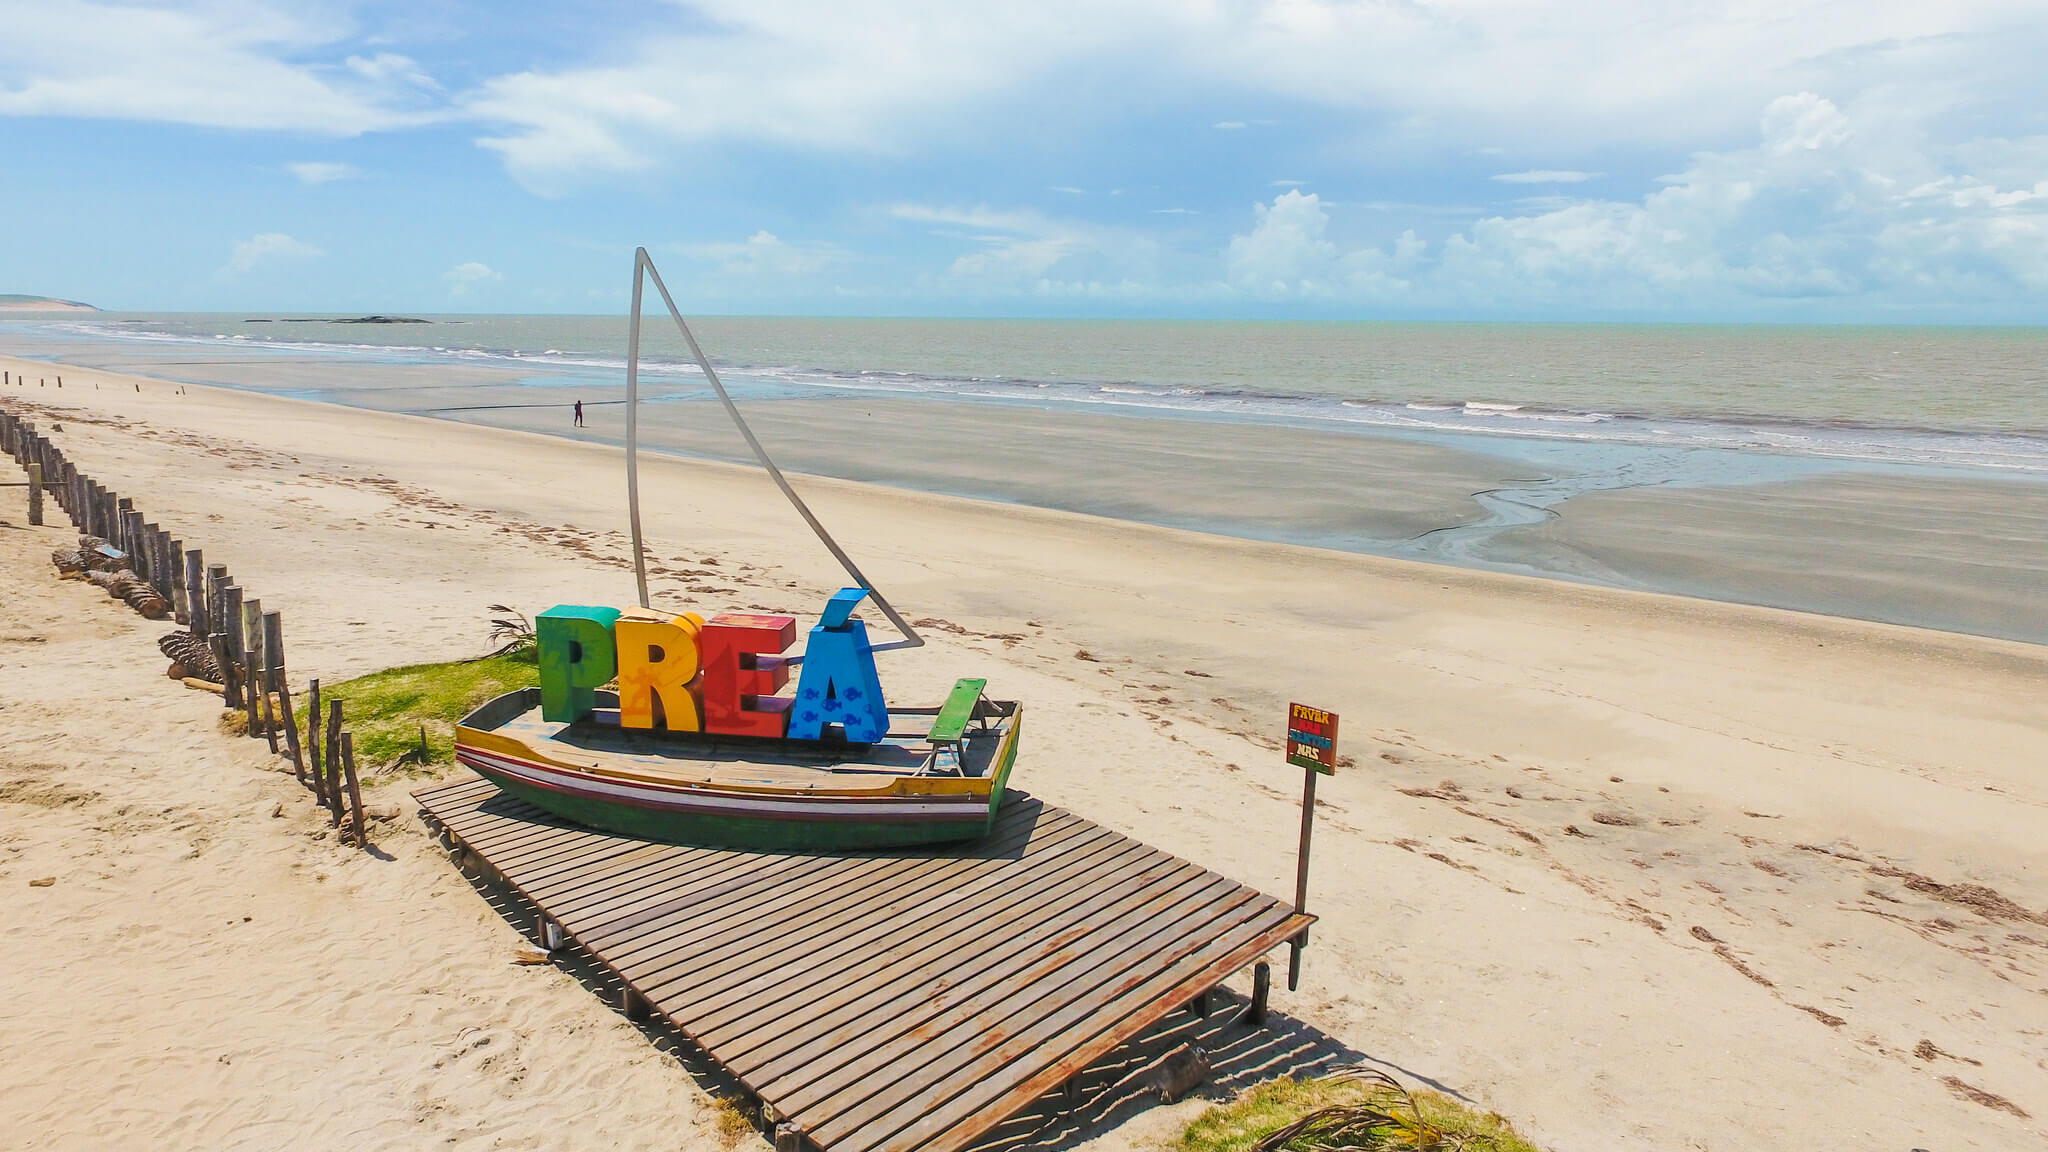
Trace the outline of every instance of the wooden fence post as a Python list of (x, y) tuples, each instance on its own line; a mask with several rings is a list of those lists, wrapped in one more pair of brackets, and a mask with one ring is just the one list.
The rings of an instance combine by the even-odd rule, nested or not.
[(306, 747), (312, 788), (318, 800), (324, 805), (326, 800), (321, 751), (320, 727), (322, 722), (320, 684), (318, 678), (309, 679), (309, 704), (306, 726)]
[(350, 814), (349, 820), (353, 827), (353, 839), (359, 848), (368, 848), (366, 824), (360, 793), (359, 782), (352, 747), (352, 734), (343, 733), (341, 737), (341, 759), (345, 776)]
[(168, 594), (172, 604), (174, 622), (180, 625), (190, 626), (190, 606), (185, 579), (185, 551), (181, 539), (167, 539), (164, 548), (167, 558), (167, 576), (170, 587)]
[(221, 627), (223, 601), (221, 593), (229, 582), (227, 566), (223, 565), (208, 565), (205, 570), (205, 586), (204, 591), (209, 634), (225, 630)]
[(240, 684), (242, 659), (240, 619), (241, 605), (241, 590), (231, 583), (224, 583), (219, 590), (219, 603), (214, 626), (216, 633), (223, 636), (225, 647), (224, 671), (228, 672), (226, 687), (230, 690), (226, 697), (229, 707), (235, 707), (241, 700)]
[(170, 564), (168, 534), (159, 526), (152, 524), (147, 526), (152, 584), (160, 596), (168, 600), (173, 599), (174, 585), (170, 577)]
[(30, 525), (39, 526), (43, 525), (42, 485), (43, 473), (41, 464), (31, 464), (27, 466), (28, 482), (28, 496), (27, 517)]
[(253, 738), (262, 738), (264, 734), (258, 730), (262, 701), (265, 694), (260, 634), (260, 599), (250, 598), (242, 603), (238, 624), (245, 667), (250, 673), (245, 692), (250, 720), (248, 735)]
[(277, 704), (283, 723), (286, 748), (294, 766), (295, 777), (304, 782), (304, 765), (295, 718), (290, 700), (284, 656), (282, 633), (281, 612), (272, 611), (264, 614), (262, 620), (263, 645), (266, 665), (269, 670), (270, 688), (276, 694)]
[(210, 633), (205, 592), (205, 570), (203, 550), (193, 549), (184, 553), (183, 559), (188, 621), (191, 633), (202, 638)]
[(339, 827), (342, 816), (341, 776), (340, 772), (343, 708), (343, 701), (339, 698), (332, 698), (329, 703), (329, 712), (326, 735), (328, 767), (328, 805), (331, 817), (331, 826)]

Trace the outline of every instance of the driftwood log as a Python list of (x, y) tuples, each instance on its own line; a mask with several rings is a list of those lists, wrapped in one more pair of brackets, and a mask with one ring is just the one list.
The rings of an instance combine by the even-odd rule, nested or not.
[(87, 580), (107, 591), (109, 595), (123, 600), (146, 618), (161, 619), (169, 615), (170, 604), (146, 581), (124, 571), (100, 572), (87, 572)]
[(165, 656), (183, 668), (183, 675), (218, 684), (222, 682), (221, 671), (206, 643), (188, 631), (178, 631), (166, 635), (159, 640), (159, 647)]
[(94, 571), (116, 571), (130, 567), (129, 559), (125, 554), (117, 556), (109, 556), (103, 550), (109, 547), (108, 542), (101, 537), (90, 535), (81, 535), (79, 539), (78, 550), (85, 559), (87, 569)]

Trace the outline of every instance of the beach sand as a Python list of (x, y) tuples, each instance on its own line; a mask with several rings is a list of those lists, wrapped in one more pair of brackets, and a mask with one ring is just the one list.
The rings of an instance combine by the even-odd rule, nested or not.
[[(2047, 649), (2020, 643), (1395, 561), (830, 480), (797, 482), (875, 580), (933, 639), (923, 652), (884, 656), (883, 679), (897, 699), (933, 698), (958, 675), (981, 675), (1034, 710), (1016, 785), (1274, 894), (1291, 892), (1300, 774), (1282, 764), (1277, 737), (1290, 697), (1341, 712), (1347, 766), (1322, 785), (1310, 910), (1321, 915), (1298, 994), (1275, 990), (1275, 1008), (1343, 1049), (1501, 1112), (1550, 1148), (2007, 1147), (2041, 1139), (2048, 1110)], [(279, 763), (213, 728), (219, 702), (162, 678), (153, 625), (47, 565), (59, 528), (27, 530), (11, 505), (0, 538), (9, 590), (0, 627), (0, 888), (12, 892), (4, 959), (18, 976), (0, 1021), (0, 1125), (52, 1147), (717, 1146), (697, 1079), (563, 970), (511, 966), (520, 935), (447, 864), (403, 800), (418, 780), (373, 777), (370, 803), (405, 807), (376, 831), (387, 861), (338, 848)], [(164, 383), (65, 368), (66, 390), (9, 394), (77, 460), (283, 613), (295, 679), (480, 652), (489, 604), (629, 603), (633, 596), (617, 450), (523, 433)], [(764, 606), (807, 614), (840, 582), (829, 559), (756, 469), (650, 457), (643, 476), (657, 604), (708, 611)], [(1113, 1127), (1090, 1146), (1142, 1146), (1207, 1105), (1198, 1098)], [(1715, 550), (1708, 519), (1696, 533), (1672, 531), (1663, 564)]]

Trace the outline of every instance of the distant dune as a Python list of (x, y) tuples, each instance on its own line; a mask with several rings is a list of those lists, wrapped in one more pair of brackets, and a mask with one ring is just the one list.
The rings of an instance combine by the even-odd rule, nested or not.
[(0, 294), (0, 312), (72, 312), (76, 311), (91, 312), (100, 311), (96, 307), (80, 302), (29, 295), (11, 294)]

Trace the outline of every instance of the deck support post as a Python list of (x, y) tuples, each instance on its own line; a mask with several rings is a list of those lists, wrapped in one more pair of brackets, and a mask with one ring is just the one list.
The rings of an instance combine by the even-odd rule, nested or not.
[(774, 1141), (776, 1152), (802, 1152), (805, 1143), (802, 1131), (795, 1124), (783, 1123), (776, 1126), (774, 1133)]
[(541, 940), (544, 950), (551, 952), (555, 951), (562, 947), (566, 940), (566, 936), (559, 924), (552, 919), (543, 917), (541, 921)]
[(1194, 995), (1187, 1004), (1187, 1008), (1197, 1021), (1205, 1019), (1209, 1013), (1210, 1005), (1211, 989), (1205, 988)]
[(1266, 1023), (1271, 985), (1271, 966), (1265, 961), (1261, 960), (1254, 967), (1251, 1003), (1246, 1018), (1251, 1025), (1263, 1027)]
[(621, 1011), (629, 1021), (644, 1022), (651, 1017), (651, 1008), (646, 999), (629, 985), (624, 985), (621, 990)]

